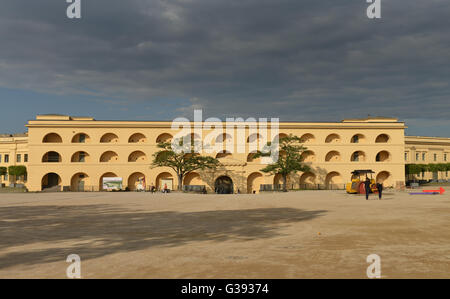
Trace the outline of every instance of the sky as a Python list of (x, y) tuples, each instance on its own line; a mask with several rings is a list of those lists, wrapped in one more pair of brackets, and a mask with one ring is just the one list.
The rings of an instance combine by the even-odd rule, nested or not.
[(282, 121), (339, 121), (346, 118), (363, 118), (369, 116), (397, 117), (408, 125), (407, 135), (450, 137), (450, 0), (381, 0), (381, 19), (368, 19), (366, 13), (368, 3), (362, 0), (81, 0), (82, 19), (69, 19), (66, 15), (67, 2), (63, 0), (0, 0), (0, 133), (25, 132), (24, 124), (38, 114), (54, 113), (117, 120), (172, 120), (177, 117), (193, 118), (193, 109), (202, 109), (205, 117), (278, 117)]

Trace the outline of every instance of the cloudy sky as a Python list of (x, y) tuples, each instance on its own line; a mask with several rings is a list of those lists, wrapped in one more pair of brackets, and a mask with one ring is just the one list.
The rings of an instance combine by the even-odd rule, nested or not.
[(366, 17), (367, 2), (363, 0), (82, 0), (82, 20), (71, 20), (66, 17), (66, 0), (0, 0), (0, 132), (22, 132), (24, 123), (38, 114), (53, 113), (89, 116), (101, 119), (171, 120), (180, 116), (192, 117), (194, 108), (203, 109), (205, 117), (278, 117), (283, 121), (338, 121), (342, 119), (371, 115), (395, 117), (407, 122), (409, 135), (450, 136), (450, 0), (382, 0), (382, 19), (370, 20)]

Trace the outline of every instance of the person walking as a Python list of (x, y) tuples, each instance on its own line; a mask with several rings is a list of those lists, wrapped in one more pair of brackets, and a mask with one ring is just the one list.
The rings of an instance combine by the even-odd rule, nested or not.
[(382, 198), (382, 195), (383, 187), (382, 183), (377, 183), (377, 187), (379, 200), (383, 199)]
[(368, 200), (370, 191), (370, 183), (371, 183), (368, 177), (366, 177), (366, 180), (364, 182), (366, 197), (366, 200)]

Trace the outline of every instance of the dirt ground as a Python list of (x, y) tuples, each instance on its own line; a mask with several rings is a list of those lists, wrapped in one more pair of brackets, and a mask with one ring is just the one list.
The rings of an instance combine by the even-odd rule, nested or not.
[(66, 256), (77, 253), (81, 258), (81, 273), (83, 278), (366, 278), (367, 256), (374, 253), (381, 257), (381, 273), (383, 278), (450, 278), (450, 192), (440, 195), (410, 195), (406, 193), (387, 191), (384, 200), (378, 202), (374, 194), (368, 202), (363, 196), (347, 194), (343, 191), (301, 191), (258, 195), (207, 195), (124, 193), (68, 193), (0, 194), (0, 278), (66, 278)]

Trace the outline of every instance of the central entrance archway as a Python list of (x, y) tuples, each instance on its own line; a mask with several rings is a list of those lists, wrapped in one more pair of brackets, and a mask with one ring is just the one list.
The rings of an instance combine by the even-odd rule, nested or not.
[(233, 182), (230, 177), (226, 176), (222, 176), (218, 178), (217, 178), (215, 182), (215, 192), (218, 194), (232, 194), (234, 193)]

